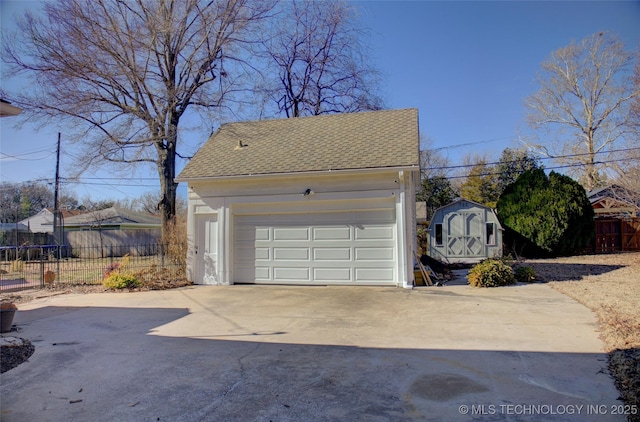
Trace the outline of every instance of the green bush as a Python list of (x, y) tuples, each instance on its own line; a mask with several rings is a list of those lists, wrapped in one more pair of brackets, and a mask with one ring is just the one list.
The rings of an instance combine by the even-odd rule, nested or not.
[(515, 277), (512, 268), (499, 259), (488, 259), (479, 263), (472, 267), (467, 276), (468, 284), (475, 287), (496, 287), (514, 284), (515, 282)]
[(137, 277), (131, 273), (127, 272), (113, 271), (103, 280), (103, 284), (106, 288), (114, 290), (118, 289), (122, 289), (139, 287), (141, 284)]
[(533, 268), (528, 266), (519, 266), (514, 269), (515, 280), (518, 282), (532, 282), (536, 280), (536, 274)]

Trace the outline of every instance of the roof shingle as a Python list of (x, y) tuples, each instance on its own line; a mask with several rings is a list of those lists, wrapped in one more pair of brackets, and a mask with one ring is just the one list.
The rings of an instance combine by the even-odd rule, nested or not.
[(182, 181), (190, 179), (233, 176), (306, 172), (394, 167), (419, 167), (418, 109), (402, 109), (331, 115), (234, 123), (225, 124), (205, 143), (186, 166), (177, 179)]

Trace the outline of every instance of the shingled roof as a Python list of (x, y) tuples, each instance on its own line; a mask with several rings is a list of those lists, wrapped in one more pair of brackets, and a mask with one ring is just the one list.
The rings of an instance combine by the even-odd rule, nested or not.
[(269, 120), (225, 124), (203, 145), (176, 179), (182, 181), (193, 179), (251, 175), (259, 175), (376, 168), (408, 168), (419, 167), (418, 109), (402, 109)]

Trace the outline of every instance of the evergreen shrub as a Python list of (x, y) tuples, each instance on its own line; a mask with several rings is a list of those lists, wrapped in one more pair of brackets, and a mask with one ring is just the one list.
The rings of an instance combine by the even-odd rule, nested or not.
[(468, 284), (475, 287), (496, 287), (510, 285), (516, 282), (513, 269), (508, 265), (499, 259), (489, 259), (482, 261), (471, 268), (467, 276)]
[(521, 174), (515, 182), (507, 186), (497, 202), (497, 214), (505, 231), (505, 244), (512, 244), (516, 250), (529, 251), (528, 256), (542, 255), (553, 256), (572, 255), (589, 245), (594, 236), (593, 209), (582, 186), (567, 176), (552, 172), (547, 176), (543, 169), (534, 169)]

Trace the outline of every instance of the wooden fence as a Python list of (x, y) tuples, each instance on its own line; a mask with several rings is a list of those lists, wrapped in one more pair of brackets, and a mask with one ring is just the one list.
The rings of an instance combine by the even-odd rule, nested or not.
[(160, 240), (160, 229), (149, 229), (147, 230), (111, 230), (73, 231), (65, 232), (65, 243), (69, 248), (73, 256), (84, 258), (91, 258), (113, 256), (120, 256), (127, 254), (132, 256), (145, 255), (149, 255), (149, 251), (139, 245), (152, 245), (157, 244)]
[(640, 218), (625, 218), (621, 219), (609, 218), (595, 219), (595, 228), (596, 232), (594, 250), (595, 253), (607, 253), (623, 251), (640, 251)]

